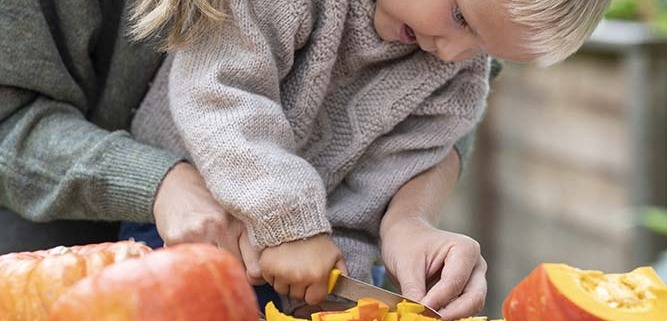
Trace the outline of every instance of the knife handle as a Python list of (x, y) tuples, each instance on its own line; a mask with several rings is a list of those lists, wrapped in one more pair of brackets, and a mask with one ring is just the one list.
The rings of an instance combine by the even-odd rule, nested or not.
[(328, 281), (327, 293), (331, 293), (333, 290), (336, 284), (338, 278), (342, 273), (342, 271), (338, 269), (334, 268), (330, 273)]

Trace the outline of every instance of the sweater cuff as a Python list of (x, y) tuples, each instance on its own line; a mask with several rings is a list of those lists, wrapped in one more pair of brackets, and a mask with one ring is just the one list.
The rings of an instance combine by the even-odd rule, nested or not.
[(184, 159), (167, 151), (137, 142), (129, 137), (126, 132), (116, 132), (111, 135), (118, 135), (108, 147), (98, 163), (105, 175), (98, 182), (103, 186), (98, 186), (97, 193), (95, 197), (104, 213), (111, 215), (110, 220), (122, 220), (140, 222), (154, 222), (153, 211), (153, 205), (157, 190), (162, 180), (169, 170)]
[(276, 246), (282, 243), (303, 239), (319, 234), (326, 233), (330, 234), (332, 230), (330, 223), (326, 218), (324, 206), (315, 201), (319, 199), (324, 200), (323, 196), (307, 194), (291, 203), (275, 204), (276, 206), (270, 210), (269, 214), (246, 224), (251, 244), (260, 249), (267, 247)]

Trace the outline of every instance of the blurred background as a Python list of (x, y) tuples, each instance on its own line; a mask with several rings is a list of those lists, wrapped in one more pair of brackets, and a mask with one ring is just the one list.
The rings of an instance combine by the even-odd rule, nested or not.
[(446, 207), (440, 224), (443, 228), (464, 233), (478, 239), (489, 264), (489, 292), (485, 314), (500, 318), (502, 302), (512, 287), (541, 262), (560, 262), (584, 269), (594, 269), (609, 272), (625, 272), (642, 265), (653, 265), (667, 281), (667, 181), (667, 0), (619, 0), (613, 2), (605, 20), (582, 50), (562, 64), (544, 69), (535, 66), (504, 63), (504, 70), (493, 83), (487, 115), (478, 131), (474, 162)]

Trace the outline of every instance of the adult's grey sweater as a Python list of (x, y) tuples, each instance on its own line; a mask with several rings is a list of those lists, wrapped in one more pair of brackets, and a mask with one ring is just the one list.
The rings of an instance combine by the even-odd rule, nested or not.
[[(67, 224), (59, 223), (53, 229), (35, 225), (33, 230), (22, 223), (12, 222), (10, 215), (18, 215), (30, 221), (45, 222), (59, 219), (116, 221), (123, 220), (152, 222), (152, 204), (158, 186), (167, 171), (182, 158), (170, 152), (135, 141), (127, 132), (133, 114), (146, 92), (149, 84), (161, 62), (161, 57), (149, 47), (130, 43), (122, 30), (125, 23), (124, 14), (125, 0), (72, 0), (66, 1), (0, 0), (0, 206), (16, 214), (1, 211), (0, 241), (4, 251), (29, 249), (30, 240), (41, 238), (44, 231), (58, 241), (73, 239), (58, 234), (94, 234), (81, 228), (104, 228), (99, 225), (76, 225), (76, 229), (69, 228)], [(32, 231), (35, 235), (16, 235), (6, 229), (23, 225), (25, 234)], [(46, 239), (40, 245), (52, 245)]]

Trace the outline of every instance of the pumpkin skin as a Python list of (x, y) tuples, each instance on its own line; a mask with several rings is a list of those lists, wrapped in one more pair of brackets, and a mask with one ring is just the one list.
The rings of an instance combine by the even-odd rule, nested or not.
[(510, 292), (503, 305), (503, 315), (507, 321), (667, 321), (667, 287), (660, 279), (652, 268), (642, 267), (625, 274), (605, 274), (599, 271), (584, 271), (562, 264), (541, 264)]
[(199, 244), (182, 244), (149, 253), (139, 260), (129, 260), (112, 265), (98, 273), (82, 280), (62, 294), (52, 307), (49, 321), (187, 321), (257, 321), (259, 313), (254, 291), (246, 279), (245, 273), (239, 261), (230, 254), (211, 245)]
[(140, 257), (152, 250), (143, 244), (130, 241), (107, 243), (68, 247), (62, 246), (42, 251), (13, 253), (0, 256), (0, 320), (5, 321), (25, 320), (36, 321), (46, 320), (51, 306), (63, 292), (80, 280), (91, 274), (95, 274), (107, 266), (126, 259)]

